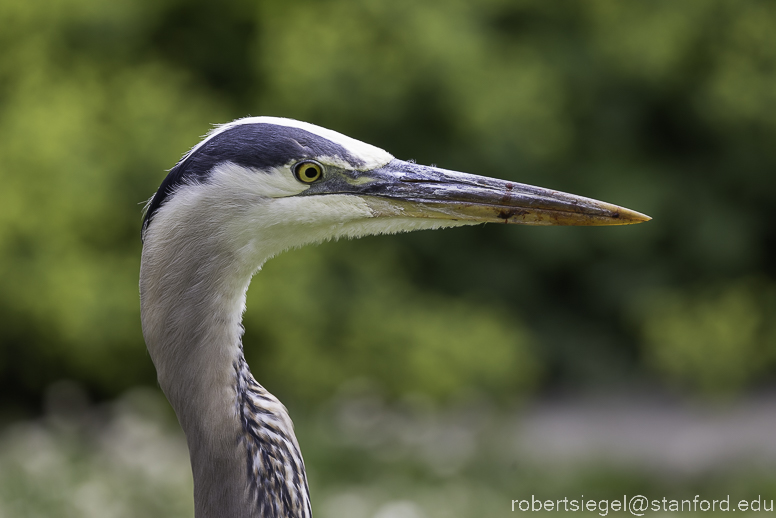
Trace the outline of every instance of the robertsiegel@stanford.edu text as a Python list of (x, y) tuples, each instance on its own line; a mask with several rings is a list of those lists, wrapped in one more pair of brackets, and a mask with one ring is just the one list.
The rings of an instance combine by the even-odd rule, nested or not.
[(722, 499), (702, 499), (697, 494), (692, 500), (686, 499), (669, 499), (665, 496), (661, 499), (649, 499), (642, 495), (629, 496), (625, 495), (620, 499), (585, 499), (584, 495), (574, 499), (565, 498), (554, 500), (541, 500), (532, 495), (529, 499), (520, 499), (512, 500), (511, 505), (512, 512), (553, 512), (576, 512), (581, 511), (596, 512), (603, 517), (607, 516), (610, 511), (618, 512), (623, 511), (639, 517), (648, 512), (679, 512), (683, 511), (694, 512), (717, 511), (726, 512), (730, 511), (773, 512), (774, 508), (774, 499), (765, 499), (759, 495), (753, 500), (742, 499), (732, 504), (730, 494)]

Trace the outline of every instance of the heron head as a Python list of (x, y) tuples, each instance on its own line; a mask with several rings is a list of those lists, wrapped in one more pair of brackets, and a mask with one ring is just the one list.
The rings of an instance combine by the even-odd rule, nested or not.
[(299, 121), (269, 117), (252, 117), (238, 120), (218, 127), (181, 159), (171, 171), (148, 206), (143, 226), (145, 235), (156, 226), (191, 230), (196, 225), (202, 239), (217, 235), (231, 239), (235, 247), (248, 247), (260, 237), (265, 254), (271, 256), (287, 248), (328, 239), (493, 222), (536, 225), (621, 225), (649, 221), (648, 216), (600, 201), (533, 186), (421, 165), (396, 159), (386, 151), (330, 130)]

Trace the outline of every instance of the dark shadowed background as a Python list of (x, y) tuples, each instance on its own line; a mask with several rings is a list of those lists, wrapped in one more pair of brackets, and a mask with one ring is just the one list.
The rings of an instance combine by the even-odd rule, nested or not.
[(616, 203), (651, 215), (654, 221), (633, 227), (589, 228), (475, 227), (324, 244), (285, 254), (267, 264), (249, 290), (244, 348), (256, 378), (290, 407), (307, 462), (317, 517), (394, 518), (508, 516), (512, 499), (610, 498), (640, 492), (651, 498), (776, 499), (776, 276), (776, 3), (753, 0), (664, 1), (348, 0), (298, 1), (111, 0), (3, 1), (0, 5), (0, 516), (190, 516), (188, 457), (173, 415), (159, 394), (140, 330), (137, 287), (142, 206), (180, 156), (214, 124), (249, 115), (275, 115), (310, 121), (382, 147), (400, 158), (567, 191)]

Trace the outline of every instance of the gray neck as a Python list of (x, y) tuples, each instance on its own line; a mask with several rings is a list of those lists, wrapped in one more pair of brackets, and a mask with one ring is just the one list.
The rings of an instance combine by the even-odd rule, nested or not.
[(145, 340), (156, 369), (161, 387), (174, 409), (187, 438), (193, 472), (196, 518), (311, 518), (311, 510), (304, 466), (291, 421), (284, 406), (254, 380), (243, 357), (241, 316), (244, 308), (245, 294), (254, 268), (232, 255), (224, 253), (222, 243), (188, 240), (179, 236), (154, 234), (152, 225), (145, 237), (140, 277), (141, 315)]

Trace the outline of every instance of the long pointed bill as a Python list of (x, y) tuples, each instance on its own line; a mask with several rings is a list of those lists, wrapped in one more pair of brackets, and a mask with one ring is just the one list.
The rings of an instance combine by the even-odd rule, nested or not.
[(621, 207), (600, 201), (544, 188), (393, 160), (382, 168), (364, 172), (353, 172), (338, 179), (336, 185), (320, 186), (329, 192), (341, 192), (368, 196), (368, 204), (381, 216), (434, 218), (478, 222), (493, 222), (535, 225), (582, 225), (586, 226), (634, 224), (651, 220), (649, 216)]

